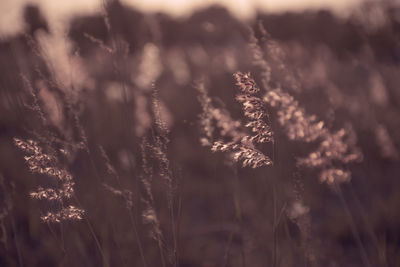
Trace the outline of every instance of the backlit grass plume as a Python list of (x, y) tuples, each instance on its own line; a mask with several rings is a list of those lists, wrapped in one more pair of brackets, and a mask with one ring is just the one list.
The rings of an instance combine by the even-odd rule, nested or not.
[(49, 211), (46, 215), (41, 216), (41, 219), (46, 222), (60, 222), (66, 220), (81, 220), (84, 212), (83, 210), (71, 205), (65, 206), (65, 201), (71, 199), (74, 193), (74, 188), (73, 190), (74, 182), (72, 176), (66, 169), (59, 167), (58, 161), (55, 156), (45, 153), (40, 145), (36, 141), (30, 140), (25, 141), (18, 138), (14, 138), (14, 142), (17, 147), (26, 154), (24, 158), (31, 172), (45, 175), (57, 181), (59, 186), (54, 188), (44, 188), (40, 186), (34, 191), (30, 193), (30, 196), (35, 199), (44, 200), (57, 203), (59, 208), (56, 210)]
[[(241, 123), (232, 119), (227, 111), (216, 108), (212, 105), (211, 99), (207, 96), (204, 87), (199, 88), (201, 95), (199, 98), (203, 108), (203, 113), (201, 116), (201, 122), (205, 135), (203, 138), (208, 142), (201, 142), (204, 144), (212, 144), (211, 149), (214, 152), (231, 152), (232, 158), (235, 162), (241, 162), (243, 167), (248, 166), (254, 168), (265, 166), (269, 166), (273, 164), (272, 160), (255, 147), (255, 144), (262, 143), (273, 142), (273, 134), (268, 123), (269, 118), (262, 100), (257, 94), (260, 90), (252, 77), (247, 73), (238, 72), (233, 75), (236, 80), (236, 84), (239, 89), (240, 93), (236, 95), (236, 99), (242, 106), (243, 112), (247, 122), (244, 126), (251, 129), (252, 134), (248, 134), (241, 129)], [(213, 136), (213, 127), (211, 121), (215, 119), (217, 128), (221, 129), (219, 134), (225, 139), (230, 137), (231, 141), (226, 141), (221, 139), (213, 142), (209, 138)]]

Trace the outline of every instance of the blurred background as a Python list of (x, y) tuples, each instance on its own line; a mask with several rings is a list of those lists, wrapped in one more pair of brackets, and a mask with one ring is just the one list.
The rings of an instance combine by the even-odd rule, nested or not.
[[(294, 0), (272, 1), (253, 0), (249, 1), (243, 0), (234, 1), (226, 0), (193, 0), (189, 1), (175, 0), (166, 2), (159, 0), (140, 1), (134, 0), (121, 0), (120, 2), (125, 5), (139, 10), (142, 12), (162, 12), (175, 17), (187, 17), (197, 10), (212, 5), (220, 5), (225, 7), (237, 17), (243, 19), (251, 19), (258, 11), (269, 12), (298, 11), (308, 9), (316, 9), (323, 8), (331, 10), (341, 15), (348, 15), (351, 10), (358, 6), (363, 0), (348, 0), (326, 1), (304, 0)], [(51, 24), (63, 21), (77, 15), (88, 14), (92, 14), (101, 10), (103, 1), (99, 0), (87, 0), (83, 1), (73, 0), (60, 3), (49, 0), (15, 0), (13, 1), (5, 0), (0, 2), (0, 10), (1, 14), (0, 23), (0, 29), (3, 34), (12, 34), (23, 29), (22, 11), (24, 6), (28, 4), (33, 4), (39, 7)]]
[[(0, 7), (0, 266), (163, 266), (159, 250), (165, 251), (165, 266), (368, 266), (400, 266), (400, 183), (399, 179), (400, 113), (400, 9), (396, 1), (227, 1), (104, 1), (48, 1), (2, 0)], [(252, 33), (259, 39), (275, 83), (295, 98), (308, 114), (315, 114), (331, 130), (352, 129), (356, 143), (363, 155), (363, 161), (346, 166), (353, 174), (352, 181), (341, 186), (342, 198), (328, 185), (319, 182), (317, 171), (298, 167), (295, 162), (318, 146), (289, 140), (278, 124), (272, 124), (276, 142), (273, 168), (251, 169), (229, 164), (226, 156), (201, 145), (200, 115), (202, 111), (196, 88), (201, 81), (216, 105), (229, 111), (233, 118), (244, 121), (240, 104), (234, 100), (238, 90), (232, 75), (238, 71), (250, 71), (261, 87), (261, 70), (254, 66), (253, 50), (249, 49)], [(13, 144), (13, 137), (36, 140), (47, 151), (58, 150), (59, 164), (73, 175), (75, 196), (71, 203), (85, 210), (84, 220), (56, 223), (43, 223), (39, 217), (55, 207), (52, 203), (29, 198), (29, 194), (39, 186), (55, 184), (45, 175), (30, 172), (24, 161), (25, 154)], [(158, 166), (159, 158), (143, 150), (143, 140), (155, 144), (155, 114), (150, 110), (157, 89), (161, 117), (168, 129), (167, 157), (175, 185), (173, 209), (176, 214), (176, 232), (172, 231), (167, 191)], [(148, 169), (152, 170), (154, 203), (163, 236), (161, 247), (151, 234), (153, 226), (144, 219), (146, 191), (140, 178), (149, 174)], [(106, 186), (132, 192), (132, 206), (127, 207), (127, 198), (110, 191)], [(277, 46), (273, 54), (262, 45), (266, 38)], [(267, 30), (268, 36), (262, 34), (260, 24)], [(147, 170), (144, 163), (147, 156), (149, 161)]]

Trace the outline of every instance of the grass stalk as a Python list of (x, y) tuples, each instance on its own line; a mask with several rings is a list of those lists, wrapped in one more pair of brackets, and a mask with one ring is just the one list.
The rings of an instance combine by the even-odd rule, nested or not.
[(353, 214), (351, 212), (347, 202), (345, 198), (341, 188), (340, 185), (336, 184), (332, 185), (334, 186), (334, 191), (338, 197), (343, 207), (349, 222), (353, 237), (356, 242), (360, 255), (362, 261), (364, 266), (368, 267), (372, 267), (371, 263), (368, 257), (367, 253), (363, 244), (361, 240), (360, 234), (356, 225)]

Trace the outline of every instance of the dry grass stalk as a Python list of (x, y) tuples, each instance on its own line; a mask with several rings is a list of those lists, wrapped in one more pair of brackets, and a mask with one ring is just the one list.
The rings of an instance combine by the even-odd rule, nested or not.
[(60, 210), (50, 211), (45, 215), (40, 218), (46, 222), (60, 222), (66, 220), (81, 220), (84, 213), (83, 210), (71, 205), (65, 207), (64, 202), (72, 198), (74, 191), (73, 187), (74, 183), (72, 176), (67, 170), (58, 166), (58, 161), (55, 156), (45, 153), (38, 143), (32, 140), (25, 141), (18, 138), (14, 138), (14, 143), (19, 149), (25, 153), (24, 158), (31, 172), (36, 173), (43, 174), (58, 181), (60, 186), (56, 188), (44, 188), (40, 186), (34, 191), (30, 193), (31, 197), (36, 199), (50, 201), (55, 201), (61, 205)]
[(382, 124), (377, 124), (377, 126), (374, 131), (375, 137), (380, 148), (380, 152), (383, 158), (384, 157), (395, 161), (399, 160), (400, 156), (398, 151), (391, 137), (387, 128)]
[(250, 73), (244, 73), (238, 72), (234, 74), (236, 81), (236, 85), (240, 88), (241, 93), (236, 96), (237, 101), (242, 104), (244, 114), (247, 118), (248, 122), (245, 126), (251, 129), (254, 135), (250, 136), (248, 135), (243, 138), (243, 141), (248, 141), (252, 143), (262, 143), (273, 142), (273, 134), (270, 125), (265, 121), (269, 121), (268, 113), (266, 112), (266, 108), (261, 98), (256, 95), (260, 90), (254, 80), (250, 75)]
[(145, 206), (144, 210), (142, 212), (142, 218), (144, 223), (151, 226), (150, 237), (157, 242), (163, 266), (165, 266), (164, 251), (164, 247), (165, 241), (164, 236), (162, 232), (160, 222), (157, 215), (155, 208), (154, 198), (152, 190), (153, 170), (149, 164), (148, 155), (147, 151), (150, 145), (144, 137), (141, 146), (142, 160), (142, 164), (143, 172), (140, 179), (144, 187), (145, 194), (143, 198), (141, 199)]
[(120, 190), (113, 187), (107, 184), (103, 184), (103, 187), (108, 191), (114, 195), (119, 197), (123, 198), (124, 201), (126, 205), (127, 209), (129, 209), (133, 208), (133, 195), (132, 191), (128, 190)]
[(0, 201), (0, 243), (2, 243), (7, 250), (8, 245), (7, 242), (7, 233), (6, 229), (5, 220), (9, 215), (13, 207), (12, 198), (12, 193), (13, 195), (15, 189), (14, 187), (14, 183), (12, 182), (7, 186), (4, 179), (3, 175), (0, 172), (0, 190), (1, 194)]
[(329, 184), (347, 182), (351, 180), (351, 172), (342, 168), (341, 166), (354, 162), (360, 161), (362, 158), (362, 153), (356, 146), (356, 138), (351, 128), (345, 129), (344, 128), (334, 133), (325, 131), (321, 137), (321, 140), (318, 148), (314, 151), (310, 153), (307, 157), (298, 159), (298, 164), (312, 168), (317, 168), (321, 170), (319, 178), (321, 182), (325, 182)]
[(270, 88), (269, 83), (271, 80), (272, 73), (272, 69), (270, 65), (264, 58), (264, 53), (260, 46), (258, 39), (255, 36), (255, 34), (252, 28), (249, 28), (250, 33), (248, 47), (249, 48), (252, 59), (252, 65), (256, 67), (260, 70), (260, 73), (262, 85), (267, 92)]
[(108, 191), (114, 195), (122, 198), (124, 201), (128, 210), (132, 209), (134, 205), (133, 202), (133, 193), (131, 190), (123, 189), (120, 178), (116, 170), (112, 164), (103, 146), (99, 146), (99, 150), (101, 156), (105, 162), (106, 169), (108, 173), (114, 176), (118, 184), (119, 189), (116, 188), (108, 184), (103, 183), (103, 187)]
[(159, 174), (164, 180), (167, 187), (168, 193), (168, 197), (167, 195), (170, 210), (172, 208), (171, 204), (175, 194), (176, 189), (175, 184), (174, 178), (170, 166), (170, 162), (167, 156), (167, 146), (170, 141), (168, 137), (169, 131), (167, 125), (163, 119), (161, 114), (159, 98), (156, 91), (154, 92), (153, 99), (152, 108), (154, 116), (154, 120), (155, 130), (156, 134), (153, 136), (154, 140), (154, 145), (149, 146), (151, 149), (156, 160), (157, 160), (159, 167)]
[[(298, 159), (298, 164), (312, 168), (320, 168), (321, 170), (319, 177), (320, 181), (330, 184), (337, 182), (338, 183), (349, 181), (351, 177), (350, 172), (342, 169), (342, 165), (357, 161), (362, 158), (361, 152), (356, 147), (356, 140), (355, 136), (350, 129), (342, 129), (333, 134), (324, 126), (324, 122), (318, 121), (315, 115), (308, 115), (292, 95), (282, 90), (279, 86), (279, 82), (274, 83), (278, 85), (273, 89), (270, 85), (272, 80), (271, 65), (263, 58), (266, 56), (281, 70), (290, 81), (292, 91), (300, 91), (299, 82), (295, 80), (294, 75), (289, 71), (284, 62), (285, 55), (283, 50), (275, 41), (270, 38), (264, 27), (260, 24), (259, 26), (262, 36), (261, 40), (264, 46), (266, 55), (263, 52), (258, 40), (251, 30), (249, 47), (254, 59), (253, 64), (260, 68), (262, 81), (266, 91), (266, 93), (263, 98), (263, 102), (276, 110), (277, 120), (290, 140), (305, 142), (309, 142), (320, 141), (319, 147), (305, 158)], [(339, 163), (340, 167), (334, 167)]]
[(304, 109), (300, 107), (298, 102), (289, 94), (282, 91), (282, 90), (278, 88), (267, 92), (263, 99), (270, 106), (277, 109), (278, 122), (285, 130), (286, 134), (290, 140), (296, 140), (306, 142), (310, 142), (315, 140), (325, 132), (324, 123), (321, 121), (317, 121), (316, 116), (312, 115), (307, 115)]
[[(249, 166), (255, 168), (272, 165), (272, 160), (255, 147), (255, 143), (262, 143), (273, 142), (273, 134), (269, 125), (266, 121), (269, 120), (264, 104), (257, 94), (260, 90), (249, 73), (236, 72), (234, 76), (240, 92), (236, 97), (237, 101), (242, 104), (244, 114), (248, 121), (245, 126), (252, 129), (253, 134), (249, 135), (240, 129), (241, 123), (232, 119), (227, 111), (216, 108), (212, 105), (211, 100), (208, 96), (203, 84), (197, 87), (200, 93), (199, 99), (203, 109), (201, 117), (201, 124), (203, 128), (204, 137), (201, 140), (203, 145), (211, 146), (212, 152), (231, 152), (232, 159), (236, 162), (241, 162), (243, 167)], [(213, 133), (214, 127), (211, 123), (215, 120), (217, 128), (220, 128), (220, 135), (224, 138), (231, 138), (229, 142), (222, 140), (213, 141)]]
[(145, 138), (141, 143), (142, 159), (142, 163), (143, 173), (140, 178), (145, 190), (145, 194), (142, 200), (145, 205), (145, 209), (142, 214), (143, 221), (147, 224), (149, 224), (152, 226), (151, 237), (159, 243), (164, 243), (164, 238), (161, 230), (160, 223), (158, 219), (157, 214), (154, 207), (154, 199), (152, 189), (153, 175), (154, 177), (153, 170), (149, 164), (148, 158), (148, 154), (147, 150), (150, 145)]
[(221, 108), (215, 107), (211, 100), (205, 87), (204, 81), (197, 82), (196, 88), (199, 93), (198, 99), (200, 103), (202, 108), (202, 112), (199, 117), (200, 117), (200, 129), (202, 136), (200, 141), (203, 146), (210, 146), (214, 143), (215, 133), (216, 128), (220, 136), (230, 138), (234, 142), (238, 142), (246, 135), (241, 128), (241, 123), (231, 118), (230, 113), (226, 110)]
[(317, 120), (315, 115), (308, 115), (305, 111), (293, 97), (289, 94), (284, 92), (278, 88), (267, 92), (263, 100), (269, 105), (277, 110), (278, 121), (281, 126), (290, 140), (306, 142), (320, 141), (318, 148), (312, 152), (305, 158), (298, 158), (298, 164), (312, 168), (317, 168), (324, 169), (320, 174), (320, 181), (330, 184), (337, 182), (339, 183), (349, 181), (351, 177), (350, 172), (337, 168), (333, 167), (336, 163), (347, 164), (362, 159), (361, 153), (356, 147), (356, 139), (350, 128), (349, 130), (344, 128), (334, 133), (331, 132), (325, 127), (323, 122)]
[(172, 248), (169, 252), (170, 260), (174, 266), (179, 266), (178, 249), (178, 239), (177, 232), (178, 234), (176, 211), (175, 212), (176, 207), (177, 181), (173, 174), (167, 154), (168, 143), (170, 142), (168, 137), (169, 131), (168, 127), (162, 115), (161, 105), (157, 90), (153, 88), (154, 89), (152, 101), (152, 110), (154, 118), (154, 123), (153, 144), (148, 146), (151, 150), (154, 158), (158, 164), (159, 174), (164, 181), (166, 188), (168, 209), (169, 209), (171, 224), (171, 232), (173, 241)]

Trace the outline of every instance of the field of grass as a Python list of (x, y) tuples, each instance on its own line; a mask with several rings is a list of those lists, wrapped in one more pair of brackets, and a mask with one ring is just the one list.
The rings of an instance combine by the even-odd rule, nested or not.
[(400, 170), (399, 159), (400, 137), (400, 9), (388, 2), (363, 4), (351, 17), (339, 19), (328, 11), (309, 11), (301, 13), (259, 14), (251, 21), (239, 21), (222, 7), (214, 6), (198, 11), (186, 18), (177, 19), (161, 13), (145, 14), (112, 1), (100, 14), (72, 18), (61, 30), (47, 23), (37, 6), (28, 6), (25, 10), (26, 31), (0, 41), (0, 266), (201, 266), (205, 267), (310, 266), (400, 266)]

